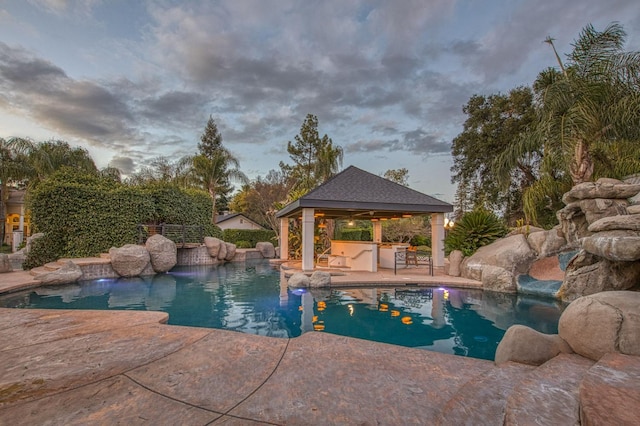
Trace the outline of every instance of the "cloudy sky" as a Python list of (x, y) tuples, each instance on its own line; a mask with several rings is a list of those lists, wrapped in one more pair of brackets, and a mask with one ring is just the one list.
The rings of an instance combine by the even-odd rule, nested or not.
[(472, 95), (505, 92), (519, 85), (530, 85), (539, 71), (556, 64), (553, 53), (543, 40), (552, 35), (561, 54), (568, 53), (580, 30), (590, 22), (599, 30), (614, 21), (620, 22), (628, 33), (627, 50), (640, 50), (640, 6), (637, 0), (386, 0), (337, 0), (333, 1), (271, 0), (187, 1), (159, 0), (0, 0), (0, 137), (25, 136), (37, 141), (61, 139), (87, 148), (100, 168), (112, 164), (127, 173), (161, 155), (173, 158), (194, 154), (209, 115), (216, 119), (225, 144), (240, 160), (242, 170), (250, 177), (264, 175), (281, 161), (289, 162), (286, 143), (295, 138), (307, 113), (318, 115), (320, 135), (326, 134), (345, 150), (344, 166), (354, 165), (376, 174), (406, 166), (412, 188), (453, 203), (455, 190), (451, 183), (450, 141), (460, 132), (465, 118), (460, 109)]

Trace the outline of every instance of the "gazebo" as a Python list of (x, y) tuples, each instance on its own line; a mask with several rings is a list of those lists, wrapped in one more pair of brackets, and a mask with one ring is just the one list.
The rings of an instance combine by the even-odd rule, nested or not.
[(373, 241), (368, 244), (380, 244), (382, 240), (382, 221), (431, 214), (432, 259), (434, 267), (444, 267), (444, 223), (445, 213), (453, 212), (453, 205), (352, 166), (350, 166), (321, 185), (277, 212), (276, 217), (280, 218), (280, 257), (284, 260), (288, 259), (289, 220), (295, 218), (302, 219), (302, 270), (307, 271), (314, 270), (314, 230), (316, 217), (327, 219), (347, 218), (365, 220), (371, 220), (373, 224)]

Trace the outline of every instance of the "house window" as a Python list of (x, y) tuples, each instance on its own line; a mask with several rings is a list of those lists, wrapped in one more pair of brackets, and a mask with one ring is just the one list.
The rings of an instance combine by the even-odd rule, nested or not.
[(244, 220), (242, 219), (240, 219), (240, 223), (243, 224), (244, 222)]

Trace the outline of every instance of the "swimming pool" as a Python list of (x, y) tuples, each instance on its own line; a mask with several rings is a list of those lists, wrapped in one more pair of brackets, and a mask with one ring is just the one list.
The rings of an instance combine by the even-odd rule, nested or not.
[(381, 287), (330, 289), (291, 290), (281, 283), (280, 272), (264, 260), (244, 263), (229, 263), (216, 267), (179, 267), (166, 274), (143, 278), (102, 279), (61, 286), (46, 287), (0, 296), (0, 306), (18, 308), (83, 309), (126, 309), (163, 311), (169, 313), (169, 324), (227, 329), (246, 333), (285, 338), (294, 337), (309, 331), (325, 332), (376, 341), (458, 355), (493, 360), (498, 343), (510, 325), (523, 324), (545, 333), (557, 333), (557, 322), (565, 306), (554, 300), (462, 289), (439, 287)]

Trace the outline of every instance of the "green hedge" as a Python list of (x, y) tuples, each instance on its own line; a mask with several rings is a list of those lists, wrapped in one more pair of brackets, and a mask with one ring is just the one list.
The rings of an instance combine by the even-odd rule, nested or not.
[(271, 242), (275, 245), (277, 245), (276, 236), (275, 232), (271, 230), (255, 230), (233, 229), (224, 229), (222, 239), (226, 242), (237, 244), (240, 241), (244, 247), (248, 243), (251, 248), (255, 247), (257, 242)]
[(372, 241), (371, 230), (366, 228), (345, 228), (340, 231), (338, 237), (339, 240), (352, 241)]
[(87, 174), (71, 169), (62, 169), (29, 192), (28, 205), (35, 231), (45, 233), (46, 237), (35, 246), (27, 258), (24, 267), (28, 269), (62, 257), (83, 257), (96, 256), (112, 247), (119, 247), (125, 244), (138, 242), (138, 225), (146, 223), (167, 223), (205, 226), (205, 235), (221, 237), (220, 229), (211, 224), (211, 202), (207, 194), (202, 191), (184, 190), (167, 183), (148, 186), (128, 186), (108, 178)]

